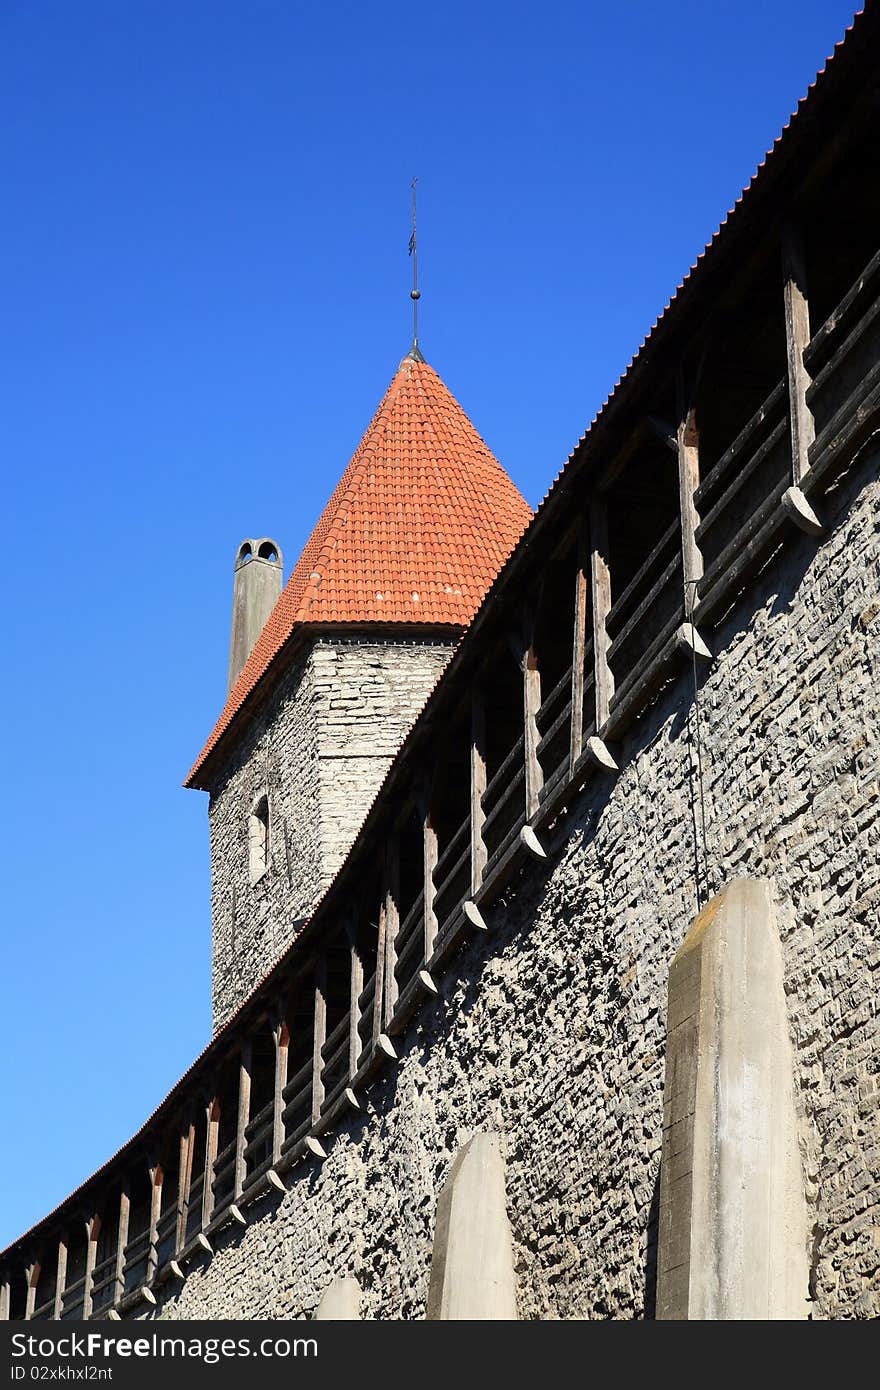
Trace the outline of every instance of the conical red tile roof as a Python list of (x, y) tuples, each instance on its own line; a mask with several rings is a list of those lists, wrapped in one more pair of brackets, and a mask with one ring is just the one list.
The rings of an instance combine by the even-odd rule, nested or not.
[(417, 356), (404, 358), (359, 446), (319, 520), (231, 692), (222, 713), (185, 783), (193, 786), (200, 769), (296, 629), (319, 624), (350, 625), (371, 624), (465, 627), (532, 515), (531, 509), (435, 371)]

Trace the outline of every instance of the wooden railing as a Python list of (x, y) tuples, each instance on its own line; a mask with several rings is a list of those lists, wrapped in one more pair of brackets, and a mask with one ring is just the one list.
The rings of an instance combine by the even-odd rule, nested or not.
[[(801, 355), (808, 374), (801, 401), (796, 401), (797, 373), (779, 381), (692, 491), (688, 514), (665, 529), (631, 581), (614, 597), (613, 565), (587, 499), (573, 582), (575, 619), (571, 650), (557, 655), (554, 684), (542, 694), (533, 648), (520, 635), (523, 726), (495, 767), (488, 766), (480, 730), (492, 712), (474, 709), (469, 809), (444, 844), (438, 844), (424, 767), (405, 793), (411, 804), (389, 803), (385, 822), (369, 822), (349, 861), (360, 868), (322, 903), (307, 961), (291, 953), (289, 965), (261, 991), (246, 1024), (223, 1036), (186, 1085), (156, 1141), (181, 1142), (180, 1183), (164, 1197), (157, 1184), (149, 1219), (141, 1213), (116, 1250), (71, 1280), (60, 1265), (55, 1298), (33, 1299), (32, 1317), (77, 1317), (87, 1303), (95, 1317), (133, 1305), (199, 1249), (210, 1249), (207, 1237), (242, 1213), (308, 1152), (320, 1158), (327, 1135), (361, 1096), (372, 1075), (394, 1058), (409, 1018), (435, 990), (451, 953), (485, 922), (515, 867), (547, 852), (541, 836), (595, 766), (614, 771), (614, 739), (637, 718), (683, 642), (688, 662), (710, 639), (713, 619), (738, 594), (748, 573), (805, 517), (803, 498), (818, 504), (820, 491), (880, 417), (880, 254), (873, 259)], [(397, 825), (424, 825), (421, 886), (398, 919)], [(217, 1153), (220, 1100), (208, 1108), (208, 1135), (179, 1116), (197, 1113), (206, 1088), (233, 1064), (239, 1071), (238, 1089), (223, 1081), (223, 1105), (235, 1107), (235, 1136)], [(805, 468), (797, 466), (791, 419), (816, 425)], [(274, 1077), (252, 1067), (250, 1044), (274, 1038)], [(444, 755), (435, 731), (416, 744), (437, 760)], [(359, 894), (352, 885), (374, 882), (378, 861), (385, 863), (382, 888)], [(285, 1020), (295, 982), (300, 1013)], [(696, 572), (695, 593), (688, 601), (686, 574)], [(336, 966), (328, 987), (326, 962), (332, 949)], [(680, 460), (683, 478), (695, 461)]]

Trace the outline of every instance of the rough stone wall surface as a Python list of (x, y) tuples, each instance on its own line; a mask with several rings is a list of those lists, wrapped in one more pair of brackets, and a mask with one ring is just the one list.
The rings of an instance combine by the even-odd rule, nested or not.
[(321, 712), (318, 727), (321, 832), (322, 888), (328, 884), (339, 867), (398, 749), (450, 657), (450, 643), (393, 643), (354, 638), (319, 641), (313, 652), (314, 685)]
[[(291, 664), (269, 702), (242, 734), (212, 788), (210, 803), (213, 944), (212, 955), (212, 997), (215, 1030), (225, 1022), (283, 951), (333, 876), (373, 799), (393, 757), (449, 658), (450, 643), (335, 638), (316, 640)], [(268, 870), (253, 883), (249, 866), (248, 821), (256, 800), (267, 793), (270, 811), (270, 849)]]
[[(590, 783), (555, 830), (546, 871), (528, 867), (492, 912), (490, 930), (453, 960), (434, 999), (401, 1040), (401, 1061), (390, 1064), (365, 1097), (365, 1113), (336, 1132), (323, 1165), (309, 1157), (288, 1175), (290, 1192), (250, 1208), (248, 1228), (217, 1237), (217, 1249), (157, 1310), (160, 1317), (295, 1317), (309, 1315), (333, 1275), (354, 1273), (365, 1289), (364, 1315), (406, 1319), (424, 1316), (435, 1205), (455, 1149), (477, 1130), (493, 1127), (503, 1135), (522, 1318), (624, 1318), (652, 1316), (668, 965), (695, 912), (693, 831), (695, 718), (690, 677), (685, 669), (627, 738), (620, 777)], [(809, 1213), (812, 1317), (867, 1317), (880, 1315), (880, 1108), (878, 998), (880, 875), (880, 713), (876, 694), (880, 649), (880, 490), (876, 454), (824, 507), (833, 528), (819, 543), (794, 535), (712, 637), (717, 658), (703, 679), (700, 703), (711, 890), (736, 874), (767, 875), (772, 882), (782, 942)]]

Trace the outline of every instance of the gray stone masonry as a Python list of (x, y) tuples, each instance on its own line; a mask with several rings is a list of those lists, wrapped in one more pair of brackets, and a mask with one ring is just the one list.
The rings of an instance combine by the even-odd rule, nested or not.
[[(310, 1315), (333, 1277), (351, 1274), (361, 1283), (363, 1317), (422, 1318), (425, 1313), (436, 1201), (456, 1150), (476, 1132), (494, 1128), (502, 1138), (521, 1318), (629, 1318), (653, 1315), (668, 967), (695, 913), (692, 816), (693, 704), (689, 672), (685, 669), (625, 741), (618, 780), (596, 776), (562, 822), (545, 871), (529, 865), (490, 917), (490, 931), (459, 954), (400, 1044), (401, 1061), (389, 1065), (365, 1096), (365, 1110), (327, 1138), (328, 1160), (305, 1159), (287, 1178), (291, 1190), (248, 1209), (249, 1227), (219, 1235), (214, 1259), (197, 1262), (157, 1310), (164, 1317), (300, 1317)], [(712, 892), (737, 874), (771, 879), (782, 949), (808, 1214), (811, 1310), (813, 1318), (880, 1316), (880, 930), (880, 701), (880, 491), (875, 454), (822, 506), (830, 531), (817, 541), (794, 534), (711, 638), (717, 657), (703, 679), (701, 708)]]
[[(451, 643), (333, 637), (312, 640), (291, 665), (259, 717), (242, 733), (213, 785), (210, 801), (213, 942), (212, 991), (215, 1031), (233, 1013), (284, 950), (337, 871), (399, 747), (450, 656)], [(260, 796), (268, 796), (270, 832), (269, 863), (264, 873), (254, 877), (249, 846), (249, 819)]]

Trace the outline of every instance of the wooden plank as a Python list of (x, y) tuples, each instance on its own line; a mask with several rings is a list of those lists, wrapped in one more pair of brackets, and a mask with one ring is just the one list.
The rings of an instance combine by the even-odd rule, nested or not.
[(114, 1278), (114, 1288), (111, 1303), (116, 1303), (122, 1296), (124, 1289), (124, 1276), (125, 1250), (128, 1240), (130, 1217), (130, 1193), (128, 1184), (124, 1183), (120, 1192), (119, 1215), (118, 1221)]
[(530, 641), (522, 652), (521, 663), (523, 678), (524, 754), (525, 788), (525, 814), (527, 821), (531, 819), (537, 811), (540, 800), (540, 791), (543, 784), (543, 773), (537, 751), (540, 737), (536, 718), (541, 705), (541, 681), (534, 644)]
[(353, 910), (345, 925), (350, 947), (350, 993), (349, 1016), (349, 1050), (348, 1073), (350, 1079), (354, 1076), (358, 1068), (361, 1046), (359, 1029), (360, 1021), (360, 996), (363, 990), (363, 962), (357, 939), (357, 919)]
[(393, 1015), (398, 995), (398, 984), (396, 975), (397, 953), (397, 943), (400, 921), (399, 911), (400, 895), (400, 849), (399, 836), (393, 832), (386, 844), (386, 907), (383, 1023), (387, 1023)]
[(273, 1106), (273, 1122), (272, 1161), (274, 1166), (280, 1161), (284, 1139), (284, 1112), (285, 1104), (283, 1092), (288, 1080), (288, 1061), (290, 1036), (287, 1024), (283, 1017), (278, 1017), (273, 1030), (273, 1038), (275, 1046), (275, 1076)]
[(582, 750), (583, 730), (584, 671), (588, 588), (588, 539), (585, 525), (582, 520), (578, 539), (577, 564), (575, 578), (575, 603), (571, 674), (570, 725), (570, 751), (569, 766), (573, 767)]
[(161, 1214), (161, 1184), (163, 1184), (163, 1171), (157, 1163), (150, 1163), (149, 1173), (150, 1177), (150, 1207), (149, 1252), (147, 1259), (146, 1281), (148, 1285), (152, 1280), (158, 1264), (157, 1250), (158, 1244), (158, 1220)]
[(487, 785), (485, 702), (482, 690), (476, 687), (472, 690), (471, 705), (470, 790), (470, 832), (471, 892), (476, 893), (481, 885), (487, 861), (487, 852), (483, 832), (486, 816), (483, 800)]
[(68, 1243), (66, 1235), (59, 1238), (56, 1277), (56, 1285), (53, 1314), (53, 1320), (60, 1321), (63, 1305), (63, 1295), (66, 1279), (66, 1273), (68, 1253)]
[(811, 381), (802, 357), (810, 339), (809, 307), (802, 239), (797, 229), (787, 224), (782, 233), (782, 252), (784, 283), (784, 298), (792, 456), (792, 481), (797, 487), (809, 468), (808, 451), (815, 438), (815, 422), (806, 400), (806, 393)]
[(374, 1045), (382, 1032), (384, 992), (384, 979), (386, 960), (386, 950), (385, 946), (387, 917), (387, 898), (384, 891), (380, 901), (377, 929), (377, 941), (373, 992), (371, 1037)]
[(195, 1126), (191, 1121), (180, 1137), (178, 1199), (177, 1226), (175, 1248), (176, 1254), (180, 1254), (186, 1242), (186, 1228), (188, 1216), (195, 1138)]
[(204, 1174), (202, 1189), (201, 1229), (205, 1228), (211, 1221), (214, 1209), (214, 1194), (213, 1185), (215, 1161), (217, 1156), (221, 1102), (219, 1096), (214, 1096), (205, 1106), (206, 1120), (206, 1132)]
[(611, 590), (607, 517), (607, 505), (603, 497), (596, 495), (591, 499), (589, 515), (590, 547), (590, 578), (593, 633), (595, 719), (596, 732), (601, 736), (609, 716), (611, 700), (614, 693), (614, 681), (608, 658), (609, 640), (607, 630), (607, 620), (611, 607)]
[(700, 522), (695, 497), (700, 482), (699, 471), (699, 441), (693, 400), (685, 395), (684, 387), (680, 380), (679, 390), (680, 408), (680, 421), (677, 432), (677, 449), (683, 592), (683, 611), (686, 616), (692, 611), (696, 601), (696, 587), (703, 573), (703, 558), (695, 535)]
[(86, 1221), (87, 1242), (86, 1247), (86, 1260), (83, 1289), (82, 1321), (90, 1320), (92, 1309), (92, 1295), (94, 1270), (96, 1261), (97, 1243), (101, 1225), (100, 1215), (96, 1213)]
[(423, 818), (423, 962), (426, 967), (433, 953), (437, 932), (437, 921), (435, 909), (436, 891), (434, 881), (434, 873), (438, 860), (438, 845), (437, 834), (432, 822), (429, 805), (426, 801)]
[(34, 1261), (26, 1267), (25, 1273), (26, 1277), (26, 1302), (24, 1318), (29, 1321), (32, 1317), (35, 1305), (37, 1286), (40, 1274), (40, 1261)]
[(875, 281), (880, 280), (880, 250), (869, 261), (857, 279), (840, 301), (821, 327), (813, 333), (808, 347), (803, 355), (809, 373), (816, 379), (815, 363), (821, 360), (843, 327), (848, 333), (850, 324), (863, 310), (862, 300), (876, 292)]
[(248, 1037), (242, 1041), (239, 1065), (238, 1105), (236, 1135), (234, 1189), (234, 1200), (237, 1201), (243, 1190), (246, 1177), (246, 1131), (250, 1117), (252, 1073), (252, 1040)]
[(323, 1066), (322, 1051), (326, 1038), (327, 1008), (327, 965), (325, 956), (321, 955), (317, 962), (315, 970), (311, 1088), (311, 1121), (313, 1125), (319, 1121), (325, 1093), (322, 1072)]

